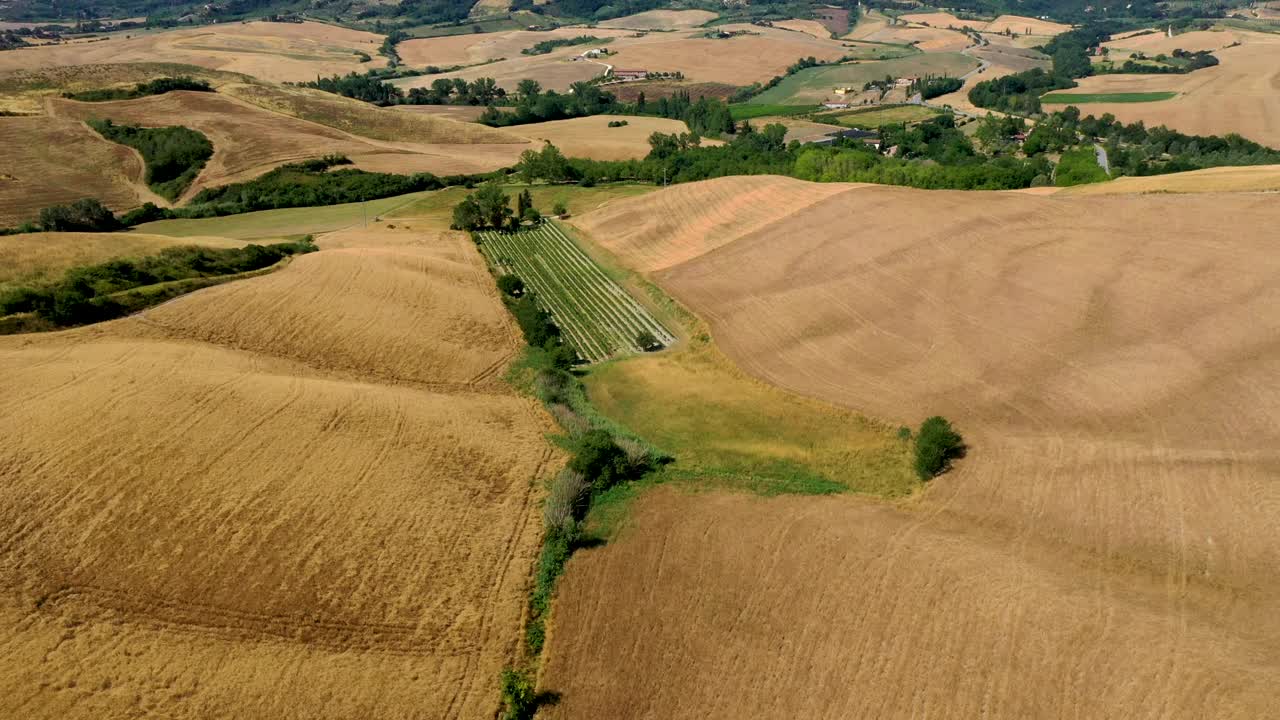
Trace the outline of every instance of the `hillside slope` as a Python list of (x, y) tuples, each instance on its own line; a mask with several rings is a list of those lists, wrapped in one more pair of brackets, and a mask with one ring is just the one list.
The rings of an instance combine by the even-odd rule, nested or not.
[[(571, 563), (546, 685), (565, 694), (558, 717), (761, 717), (1257, 717), (1280, 701), (1273, 678), (1280, 675), (1280, 624), (1268, 609), (1280, 586), (1279, 396), (1273, 389), (1280, 370), (1280, 269), (1268, 231), (1277, 216), (1271, 194), (1062, 197), (864, 187), (844, 190), (763, 226), (732, 231), (693, 254), (683, 233), (593, 236), (623, 258), (676, 258), (650, 276), (709, 323), (718, 345), (747, 372), (782, 387), (904, 424), (942, 413), (964, 432), (971, 450), (957, 470), (934, 481), (920, 500), (896, 511), (846, 497), (829, 501), (655, 500), (617, 543)], [(615, 203), (601, 213), (661, 216), (674, 191), (703, 193), (700, 215), (722, 212), (714, 182)], [(623, 567), (646, 567), (642, 581), (622, 578)], [(603, 677), (580, 679), (590, 667), (608, 668)]]

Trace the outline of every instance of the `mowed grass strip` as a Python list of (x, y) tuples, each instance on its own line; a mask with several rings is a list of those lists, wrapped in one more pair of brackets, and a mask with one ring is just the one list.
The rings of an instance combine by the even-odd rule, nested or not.
[(636, 338), (643, 332), (649, 332), (665, 345), (676, 339), (652, 314), (609, 277), (553, 223), (548, 223), (515, 232), (484, 231), (477, 234), (482, 252), (492, 265), (502, 272), (517, 274), (533, 289), (584, 358), (594, 362), (622, 353), (640, 351)]
[(1057, 103), (1076, 104), (1099, 103), (1138, 103), (1162, 101), (1174, 98), (1179, 93), (1172, 91), (1158, 91), (1156, 92), (1113, 93), (1062, 93), (1056, 92), (1047, 94), (1041, 97), (1042, 103)]

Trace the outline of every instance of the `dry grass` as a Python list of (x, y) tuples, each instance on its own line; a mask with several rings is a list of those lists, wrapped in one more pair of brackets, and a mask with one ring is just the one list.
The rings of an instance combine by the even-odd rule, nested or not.
[[(312, 22), (298, 23), (249, 22), (215, 25), (136, 35), (127, 39), (116, 37), (101, 42), (76, 42), (25, 49), (0, 55), (0, 70), (43, 68), (68, 65), (171, 62), (245, 74), (274, 82), (312, 80), (318, 75), (344, 74), (384, 66), (386, 61), (376, 53), (382, 41), (381, 35)], [(372, 62), (361, 63), (356, 52), (363, 52), (373, 58)]]
[(716, 82), (740, 85), (767, 80), (784, 73), (786, 68), (801, 57), (813, 56), (823, 60), (836, 60), (848, 52), (838, 41), (818, 38), (799, 32), (748, 25), (726, 25), (721, 28), (727, 31), (744, 30), (760, 34), (734, 37), (729, 39), (707, 39), (694, 32), (688, 37), (650, 36), (649, 41), (630, 44), (616, 42), (610, 47), (617, 52), (608, 60), (611, 64), (623, 68), (641, 68), (653, 71), (669, 72), (680, 71), (691, 81)]
[(212, 247), (242, 247), (243, 242), (217, 237), (200, 237), (178, 238), (138, 233), (30, 233), (0, 237), (0, 288), (11, 283), (39, 282), (55, 278), (71, 267), (99, 263), (115, 258), (154, 254), (163, 248), (181, 245), (198, 245)]
[[(568, 156), (604, 160), (641, 159), (651, 151), (648, 139), (654, 133), (676, 134), (690, 132), (683, 121), (652, 117), (607, 115), (578, 118), (519, 126), (514, 130), (539, 143), (548, 140)], [(627, 126), (609, 128), (608, 122), (627, 121)], [(715, 140), (702, 140), (703, 145), (718, 145), (723, 143)]]
[(807, 34), (820, 39), (827, 39), (831, 37), (831, 31), (826, 28), (822, 23), (816, 20), (786, 20), (784, 21), (778, 21), (773, 23), (774, 27), (778, 27)]
[(0, 706), (28, 717), (492, 717), (498, 708), (498, 671), (514, 660), (540, 528), (537, 477), (550, 470), (544, 413), (499, 384), (505, 358), (519, 346), (482, 263), (465, 237), (444, 233), (406, 250), (378, 249), (379, 235), (345, 239), (370, 249), (326, 251), (300, 258), (277, 273), (196, 293), (129, 319), (69, 332), (0, 339), (0, 413), (3, 540), (0, 544)]
[[(411, 39), (398, 44), (397, 50), (406, 64), (416, 67), (428, 65), (445, 66), (474, 64), (502, 58), (529, 61), (550, 56), (560, 58), (581, 53), (590, 46), (571, 46), (557, 49), (547, 55), (537, 56), (523, 56), (521, 51), (544, 41), (590, 35), (598, 37), (626, 37), (630, 32), (598, 28), (571, 27), (544, 31), (531, 31), (523, 30)], [(419, 77), (428, 85), (440, 75)]]
[(758, 717), (1030, 717), (1063, 713), (1085, 717), (1147, 715), (1167, 717), (1260, 717), (1276, 705), (1280, 623), (1270, 609), (1280, 586), (1280, 485), (1275, 484), (1278, 394), (1271, 389), (1280, 365), (1272, 330), (1280, 327), (1280, 261), (1272, 250), (1275, 197), (1264, 193), (1087, 197), (852, 188), (764, 224), (725, 225), (692, 253), (685, 227), (708, 215), (734, 216), (744, 186), (720, 193), (704, 187), (696, 216), (629, 235), (598, 220), (672, 214), (671, 190), (619, 203), (580, 224), (612, 231), (595, 239), (658, 270), (652, 277), (708, 322), (719, 345), (745, 372), (779, 386), (890, 420), (914, 423), (935, 412), (953, 420), (972, 445), (968, 458), (904, 509), (871, 506), (852, 500), (655, 499), (614, 545), (574, 559), (561, 590), (544, 687), (564, 693), (555, 717), (607, 717), (642, 702), (655, 717), (684, 717), (699, 711)]
[(900, 15), (899, 20), (911, 23), (926, 25), (938, 28), (953, 28), (958, 29), (968, 26), (980, 31), (987, 23), (983, 21), (973, 20), (963, 20), (949, 13), (939, 11), (923, 13), (912, 13)]
[(973, 44), (972, 40), (962, 32), (942, 28), (899, 24), (885, 27), (877, 31), (858, 38), (867, 41), (898, 44), (911, 44), (924, 52), (958, 52)]
[(675, 30), (697, 27), (717, 17), (715, 13), (703, 10), (653, 10), (600, 22), (599, 27), (614, 28), (668, 30)]
[(96, 198), (114, 210), (123, 210), (150, 200), (159, 204), (167, 204), (148, 190), (143, 183), (143, 164), (140, 156), (129, 148), (107, 141), (80, 122), (61, 118), (35, 117), (0, 117), (0, 144), (5, 158), (0, 163), (0, 228), (35, 220), (42, 208), (88, 197)]
[[(1107, 112), (1127, 123), (1142, 120), (1147, 126), (1164, 125), (1186, 133), (1220, 135), (1234, 132), (1272, 147), (1280, 147), (1280, 83), (1280, 66), (1274, 61), (1280, 46), (1280, 36), (1258, 33), (1234, 31), (1208, 34), (1217, 38), (1220, 48), (1235, 40), (1242, 42), (1241, 46), (1214, 51), (1221, 64), (1183, 75), (1105, 75), (1081, 79), (1076, 93), (1119, 93), (1173, 91), (1179, 95), (1170, 101), (1158, 103), (1114, 103), (1090, 104), (1081, 110), (1099, 116)], [(1127, 47), (1136, 46), (1137, 42), (1153, 35), (1119, 41)], [(1171, 41), (1166, 38), (1159, 47), (1179, 44), (1180, 34)], [(1058, 109), (1064, 106), (1045, 104), (1046, 111)]]

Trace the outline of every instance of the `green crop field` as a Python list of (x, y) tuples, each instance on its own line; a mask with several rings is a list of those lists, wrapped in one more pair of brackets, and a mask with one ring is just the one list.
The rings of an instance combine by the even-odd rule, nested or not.
[(813, 119), (816, 121), (866, 129), (871, 129), (892, 123), (909, 123), (921, 121), (943, 113), (939, 110), (919, 105), (892, 105), (816, 115)]
[(641, 332), (648, 331), (661, 343), (668, 346), (675, 338), (649, 311), (626, 292), (551, 221), (535, 227), (514, 232), (484, 231), (476, 233), (481, 251), (489, 262), (501, 272), (518, 275), (531, 289), (584, 359), (594, 362), (627, 352), (640, 351), (635, 339)]
[(1091, 103), (1137, 103), (1169, 100), (1178, 94), (1172, 91), (1160, 91), (1158, 92), (1123, 93), (1070, 93), (1052, 92), (1041, 97), (1042, 103), (1086, 104)]
[(978, 61), (959, 53), (925, 53), (899, 59), (820, 66), (807, 69), (786, 78), (776, 86), (753, 98), (749, 104), (805, 105), (819, 104), (837, 87), (846, 86), (860, 88), (871, 80), (882, 80), (887, 76), (896, 78), (901, 77), (930, 75), (939, 76), (960, 76), (977, 67)]

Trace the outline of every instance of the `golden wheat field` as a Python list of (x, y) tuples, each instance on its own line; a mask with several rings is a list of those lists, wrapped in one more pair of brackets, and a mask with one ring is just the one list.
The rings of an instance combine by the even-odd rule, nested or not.
[(672, 30), (692, 28), (702, 25), (716, 18), (716, 13), (704, 10), (652, 10), (600, 22), (598, 27), (646, 30)]
[[(1280, 291), (1270, 232), (1276, 205), (1272, 194), (1061, 196), (822, 186), (827, 198), (761, 223), (704, 222), (700, 234), (655, 221), (632, 234), (591, 232), (594, 240), (640, 268), (709, 323), (717, 344), (748, 373), (789, 390), (905, 424), (942, 413), (966, 435), (969, 456), (914, 500), (894, 508), (843, 496), (826, 500), (662, 495), (649, 498), (613, 544), (574, 557), (561, 590), (543, 688), (563, 693), (554, 717), (1264, 717), (1280, 702), (1280, 629), (1270, 601), (1280, 589), (1280, 531), (1275, 378), (1280, 366), (1274, 343)], [(698, 217), (732, 216), (739, 190), (718, 186), (735, 180), (697, 183), (611, 204), (578, 220), (588, 230), (605, 219), (660, 217), (678, 207), (697, 208)], [(760, 193), (798, 192), (793, 179), (753, 178)]]
[(554, 455), (542, 437), (551, 425), (534, 402), (516, 395), (498, 379), (519, 343), (479, 256), (461, 233), (420, 233), (413, 244), (372, 231), (335, 238), (336, 249), (303, 256), (276, 273), (187, 295), (131, 318), (59, 333), (0, 338), (0, 437), (0, 624), (0, 715), (40, 718), (109, 717), (491, 717), (498, 709), (498, 675), (516, 651), (540, 528), (538, 481)]
[[(136, 35), (130, 38), (112, 37), (107, 41), (79, 42), (28, 48), (0, 54), (0, 70), (7, 70), (70, 65), (162, 62), (181, 63), (244, 74), (275, 82), (312, 80), (318, 75), (346, 74), (385, 66), (387, 60), (376, 52), (384, 39), (377, 34), (313, 22), (295, 23), (249, 22), (222, 24)], [(359, 53), (372, 59), (362, 63)]]
[[(1173, 91), (1179, 94), (1171, 100), (1139, 103), (1088, 103), (1080, 106), (1082, 113), (1097, 115), (1108, 113), (1127, 123), (1141, 120), (1148, 126), (1163, 125), (1190, 134), (1219, 135), (1237, 133), (1256, 142), (1275, 147), (1280, 145), (1280, 68), (1275, 60), (1280, 50), (1280, 36), (1246, 31), (1207, 32), (1207, 40), (1198, 33), (1191, 40), (1200, 48), (1212, 43), (1215, 35), (1219, 44), (1213, 49), (1221, 64), (1183, 75), (1107, 75), (1084, 78), (1071, 93), (1116, 93)], [(1165, 38), (1152, 47), (1180, 46), (1179, 34), (1172, 39)], [(1127, 47), (1137, 45), (1136, 41), (1154, 36), (1118, 41)], [(1065, 105), (1045, 103), (1046, 112), (1061, 109)], [(1233, 42), (1241, 42), (1239, 46), (1225, 47)]]

